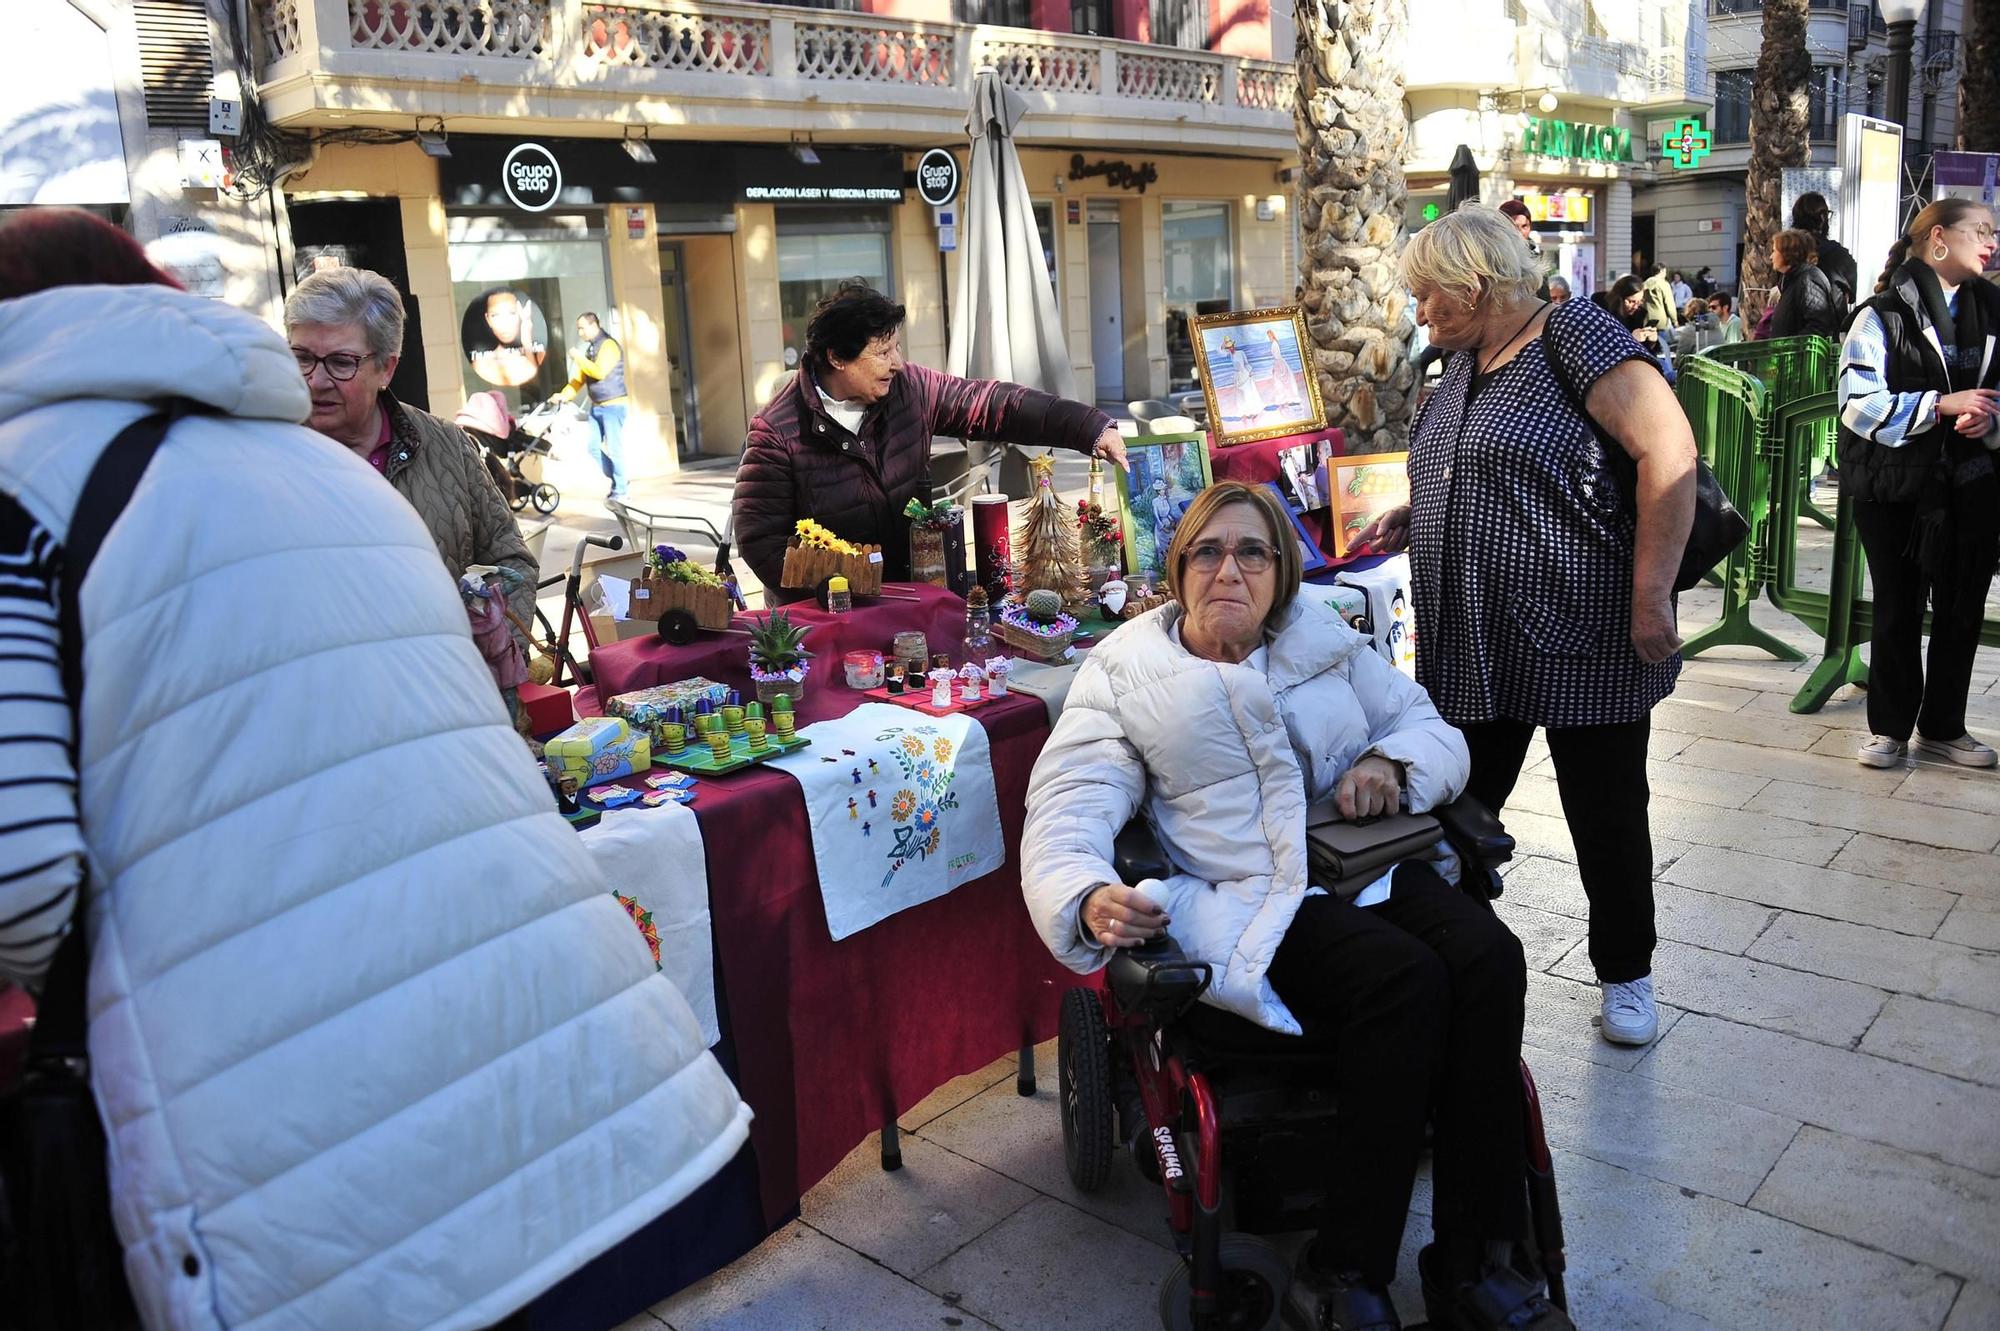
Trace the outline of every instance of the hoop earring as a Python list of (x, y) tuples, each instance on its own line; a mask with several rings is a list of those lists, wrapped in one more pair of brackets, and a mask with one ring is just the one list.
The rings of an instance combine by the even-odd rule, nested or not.
[(1935, 262), (1941, 262), (1949, 257), (1949, 251), (1940, 243), (1931, 253), (1930, 258)]

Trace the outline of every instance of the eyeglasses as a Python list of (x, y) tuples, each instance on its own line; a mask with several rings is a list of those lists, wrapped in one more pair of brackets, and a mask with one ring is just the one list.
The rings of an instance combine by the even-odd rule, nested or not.
[(311, 378), (316, 369), (323, 366), (334, 381), (344, 382), (352, 380), (366, 361), (374, 358), (374, 353), (358, 354), (347, 352), (336, 352), (321, 356), (294, 345), (291, 350), (302, 376), (307, 379)]
[(1254, 574), (1266, 571), (1271, 567), (1276, 556), (1272, 548), (1258, 541), (1244, 541), (1232, 547), (1213, 541), (1203, 541), (1189, 548), (1185, 556), (1186, 563), (1200, 573), (1212, 573), (1219, 570), (1225, 558), (1233, 552), (1237, 567), (1241, 573)]
[[(1989, 223), (1972, 228), (1968, 233), (1981, 241), (1990, 241), (1994, 239), (1996, 232), (1995, 227)], [(1949, 228), (1962, 231), (1967, 231), (1966, 224), (1962, 223)]]

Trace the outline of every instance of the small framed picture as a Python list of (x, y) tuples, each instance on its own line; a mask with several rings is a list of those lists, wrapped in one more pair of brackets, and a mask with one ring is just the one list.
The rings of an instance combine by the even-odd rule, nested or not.
[(1301, 307), (1293, 306), (1251, 311), (1191, 316), (1189, 326), (1215, 441), (1222, 447), (1319, 430), (1325, 426), (1325, 414), (1317, 379), (1307, 365), (1308, 336)]
[(1328, 567), (1328, 561), (1302, 520), (1300, 513), (1286, 498), (1284, 488), (1277, 482), (1264, 482), (1266, 486), (1276, 492), (1289, 518), (1298, 543), (1302, 574), (1312, 574)]
[(1212, 479), (1205, 435), (1199, 433), (1140, 436), (1126, 440), (1129, 470), (1112, 472), (1116, 476), (1128, 583), (1145, 582), (1158, 588), (1164, 584), (1165, 555), (1177, 525), (1196, 495), (1209, 486)]
[(1306, 511), (1328, 508), (1329, 461), (1332, 456), (1333, 444), (1331, 440), (1322, 438), (1280, 448), (1277, 454), (1277, 460), (1288, 498), (1295, 508)]
[(1329, 513), (1333, 543), (1332, 558), (1342, 559), (1356, 552), (1353, 539), (1381, 513), (1409, 502), (1410, 489), (1407, 471), (1407, 454), (1401, 452), (1332, 457), (1327, 460)]

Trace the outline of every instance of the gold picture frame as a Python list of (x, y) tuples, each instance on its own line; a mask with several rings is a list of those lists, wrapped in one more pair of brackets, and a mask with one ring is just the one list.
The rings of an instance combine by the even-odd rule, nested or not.
[(1345, 559), (1368, 550), (1357, 550), (1352, 538), (1383, 512), (1409, 502), (1410, 491), (1406, 452), (1354, 455), (1334, 455), (1325, 461), (1328, 474), (1327, 495), (1331, 511), (1328, 519), (1333, 542), (1328, 558)]
[(1311, 344), (1301, 306), (1189, 316), (1189, 333), (1209, 415), (1210, 432), (1218, 448), (1324, 429), (1325, 409), (1310, 357)]

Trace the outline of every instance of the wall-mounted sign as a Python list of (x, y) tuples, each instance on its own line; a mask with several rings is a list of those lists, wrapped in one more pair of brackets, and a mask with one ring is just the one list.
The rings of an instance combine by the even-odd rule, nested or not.
[(552, 151), (537, 143), (525, 142), (516, 145), (503, 160), (501, 171), (501, 188), (507, 199), (520, 209), (532, 212), (546, 211), (558, 201), (562, 187), (561, 168)]
[(219, 188), (223, 186), (226, 172), (221, 143), (215, 139), (181, 139), (177, 145), (183, 188)]
[(954, 154), (943, 148), (934, 148), (924, 153), (917, 167), (918, 193), (923, 202), (935, 208), (947, 205), (956, 199), (960, 186), (960, 170)]
[(1722, 219), (1697, 219), (1696, 228), (1697, 233), (1707, 234), (1720, 233), (1725, 227)]
[(645, 240), (647, 233), (647, 229), (645, 211), (643, 207), (628, 207), (624, 209), (628, 239), (635, 240)]
[(1633, 162), (1630, 131), (1617, 127), (1534, 117), (1525, 117), (1520, 149), (1528, 155), (1547, 158), (1615, 163)]
[(1082, 224), (1081, 200), (1071, 199), (1066, 201), (1065, 214), (1066, 225), (1074, 226)]
[(1150, 162), (1135, 166), (1127, 162), (1104, 160), (1089, 164), (1082, 154), (1073, 154), (1070, 163), (1069, 180), (1080, 180), (1101, 177), (1112, 187), (1132, 190), (1143, 194), (1149, 184), (1156, 182), (1158, 178), (1156, 167)]
[(1441, 205), (1434, 200), (1423, 204), (1420, 213), (1423, 222), (1427, 224), (1436, 221), (1441, 214)]
[[(726, 207), (742, 202), (811, 206), (903, 203), (905, 196), (905, 154), (899, 149), (817, 148), (818, 166), (799, 162), (783, 144), (732, 144), (653, 141), (655, 163), (639, 163), (624, 152), (617, 138), (549, 140), (538, 146), (544, 155), (523, 153), (515, 162), (561, 167), (543, 178), (531, 170), (522, 185), (545, 179), (555, 192), (539, 210), (653, 203), (657, 208)], [(513, 193), (514, 176), (506, 164), (523, 145), (519, 139), (453, 134), (451, 157), (437, 160), (442, 199), (450, 207), (524, 209)], [(615, 228), (621, 219), (614, 214), (606, 220)]]
[(1677, 169), (1693, 169), (1712, 151), (1712, 137), (1697, 118), (1681, 118), (1673, 130), (1662, 139), (1661, 148), (1670, 164)]
[(1583, 190), (1548, 192), (1530, 190), (1524, 192), (1523, 200), (1534, 223), (1588, 225), (1591, 217), (1591, 193)]

